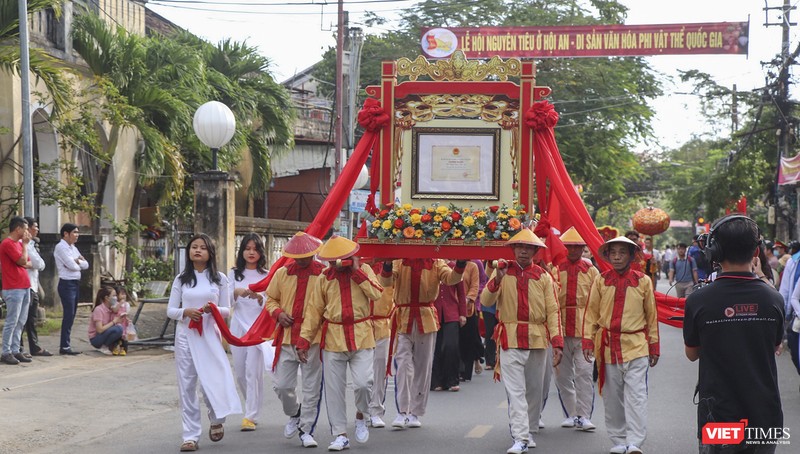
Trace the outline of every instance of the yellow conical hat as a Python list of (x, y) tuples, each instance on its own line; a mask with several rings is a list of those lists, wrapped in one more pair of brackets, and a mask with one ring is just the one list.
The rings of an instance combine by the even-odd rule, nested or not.
[(586, 245), (586, 242), (582, 239), (580, 235), (574, 227), (570, 227), (565, 233), (560, 236), (561, 242), (565, 245)]
[(641, 247), (635, 242), (624, 236), (619, 236), (615, 238), (610, 239), (598, 248), (598, 253), (601, 257), (605, 257), (605, 253), (611, 244), (625, 244), (633, 246), (636, 253), (641, 253)]
[(350, 257), (357, 253), (360, 247), (358, 244), (346, 238), (334, 234), (322, 247), (317, 254), (318, 259), (322, 261), (333, 261)]
[(532, 230), (525, 228), (523, 228), (520, 232), (516, 234), (508, 240), (506, 244), (509, 246), (512, 246), (516, 244), (523, 244), (535, 246), (545, 248), (547, 247), (543, 241), (534, 234)]
[(301, 232), (297, 232), (285, 245), (282, 251), (282, 255), (289, 258), (303, 258), (312, 256), (322, 247), (322, 241), (314, 236)]

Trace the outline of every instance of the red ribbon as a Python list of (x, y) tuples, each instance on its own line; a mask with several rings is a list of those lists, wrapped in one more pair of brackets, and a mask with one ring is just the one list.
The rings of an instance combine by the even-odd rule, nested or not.
[(542, 132), (552, 128), (556, 125), (559, 119), (559, 115), (552, 104), (547, 101), (541, 101), (533, 104), (524, 115), (524, 120), (525, 124), (536, 132)]
[(203, 333), (203, 326), (202, 317), (200, 320), (196, 320), (192, 319), (189, 323), (189, 328), (191, 329), (195, 329), (201, 336)]

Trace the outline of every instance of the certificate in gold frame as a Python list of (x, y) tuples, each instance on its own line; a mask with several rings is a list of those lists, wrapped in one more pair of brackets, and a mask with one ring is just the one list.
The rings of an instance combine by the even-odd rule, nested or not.
[(437, 127), (423, 128), (413, 127), (412, 132), (411, 199), (500, 200), (499, 174), (500, 138), (501, 130), (497, 128), (457, 128)]

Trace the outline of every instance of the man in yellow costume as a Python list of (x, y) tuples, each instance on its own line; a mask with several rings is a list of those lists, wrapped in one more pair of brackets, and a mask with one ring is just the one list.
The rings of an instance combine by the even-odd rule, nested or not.
[(556, 382), (566, 418), (560, 425), (566, 428), (574, 428), (585, 431), (592, 431), (597, 427), (590, 421), (594, 400), (594, 391), (592, 379), (592, 364), (584, 360), (582, 350), (583, 317), (592, 285), (599, 272), (590, 261), (581, 257), (586, 244), (575, 228), (571, 227), (560, 238), (567, 249), (567, 259), (558, 266), (560, 286), (558, 293), (564, 339), (563, 359), (560, 367), (556, 369)]
[[(394, 292), (393, 287), (385, 287), (380, 299), (371, 301), (372, 307), (371, 313), (373, 324), (373, 329), (376, 345), (374, 352), (373, 367), (374, 379), (370, 397), (369, 407), (370, 425), (375, 428), (382, 428), (386, 426), (383, 420), (385, 413), (385, 399), (387, 384), (387, 366), (392, 320), (394, 312)], [(380, 273), (382, 262), (376, 262), (372, 266), (374, 273)]]
[[(322, 245), (322, 241), (317, 238), (299, 231), (283, 248), (282, 254), (295, 261), (278, 269), (266, 290), (267, 298), (265, 308), (277, 321), (274, 344), (276, 348), (273, 366), (274, 375), (273, 388), (282, 404), (284, 412), (290, 418), (284, 429), (284, 437), (293, 438), (299, 431), (301, 443), (305, 447), (317, 447), (317, 442), (312, 438), (319, 412), (319, 404), (321, 395), (322, 369), (319, 352), (319, 335), (314, 339), (310, 347), (310, 361), (301, 365), (296, 350), (304, 317), (304, 311), (313, 286), (321, 274), (324, 266), (313, 258)], [(303, 400), (302, 405), (298, 402), (296, 390), (298, 367), (301, 371)]]
[(548, 272), (532, 262), (537, 249), (547, 247), (531, 230), (524, 228), (506, 242), (513, 249), (515, 260), (496, 267), (481, 295), (481, 304), (485, 306), (497, 305), (498, 324), (495, 333), (499, 349), (499, 359), (495, 373), (500, 373), (507, 393), (509, 409), (510, 429), (514, 444), (507, 450), (507, 454), (519, 454), (527, 452), (529, 447), (537, 447), (532, 434), (538, 432), (542, 403), (548, 336), (553, 349), (553, 367), (558, 366), (562, 356), (563, 338), (555, 287), (552, 278)]
[(320, 260), (330, 263), (313, 287), (306, 309), (297, 348), (298, 356), (302, 362), (308, 361), (311, 342), (321, 332), (320, 346), (325, 367), (324, 382), (326, 396), (325, 403), (332, 434), (336, 437), (328, 447), (328, 451), (341, 451), (349, 448), (345, 397), (347, 388), (347, 369), (349, 365), (357, 412), (355, 424), (355, 437), (357, 442), (364, 443), (370, 438), (365, 417), (368, 412), (370, 393), (373, 383), (373, 353), (375, 345), (369, 300), (379, 300), (383, 291), (369, 265), (360, 265), (357, 258), (352, 258), (359, 248), (358, 244), (343, 237), (333, 235), (317, 253)]
[(425, 413), (430, 387), (432, 366), (435, 344), (439, 324), (434, 304), (439, 292), (439, 283), (454, 285), (461, 281), (466, 264), (464, 260), (457, 261), (454, 269), (450, 268), (443, 259), (399, 259), (392, 262), (384, 262), (380, 277), (381, 286), (394, 286), (394, 301), (396, 306), (392, 337), (397, 334), (395, 389), (398, 414), (391, 425), (396, 428), (418, 428), (422, 426), (420, 419)]
[(584, 317), (583, 346), (584, 357), (588, 363), (596, 356), (598, 372), (598, 388), (604, 400), (606, 428), (613, 445), (610, 454), (639, 454), (646, 437), (647, 376), (649, 368), (657, 364), (660, 352), (657, 313), (652, 282), (643, 272), (631, 270), (631, 264), (641, 252), (639, 245), (625, 237), (618, 237), (606, 241), (598, 250), (599, 259), (606, 260), (613, 267), (594, 279)]

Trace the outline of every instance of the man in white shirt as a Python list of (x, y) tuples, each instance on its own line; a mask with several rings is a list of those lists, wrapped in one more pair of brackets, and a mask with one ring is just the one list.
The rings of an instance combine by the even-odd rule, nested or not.
[(36, 328), (36, 321), (39, 303), (39, 272), (45, 269), (45, 262), (36, 248), (38, 241), (39, 226), (37, 221), (31, 217), (25, 217), (32, 240), (27, 245), (30, 266), (27, 270), (31, 285), (30, 290), (30, 303), (27, 320), (24, 329), (27, 334), (30, 354), (34, 356), (53, 356), (51, 353), (39, 345), (38, 340), (38, 334)]
[(76, 355), (81, 353), (71, 349), (70, 342), (71, 331), (76, 313), (80, 286), (81, 271), (89, 268), (88, 263), (75, 246), (79, 236), (79, 231), (77, 225), (69, 223), (65, 223), (60, 230), (61, 240), (54, 249), (54, 257), (59, 278), (58, 291), (63, 310), (59, 354), (64, 355)]

